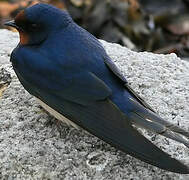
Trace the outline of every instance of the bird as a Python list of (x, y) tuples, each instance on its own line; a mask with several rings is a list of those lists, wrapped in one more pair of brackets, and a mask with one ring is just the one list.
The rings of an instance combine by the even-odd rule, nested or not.
[(59, 9), (51, 5), (43, 3), (39, 3), (20, 11), (13, 20), (5, 23), (5, 25), (14, 27), (19, 31), (20, 41), (11, 54), (10, 60), (14, 70), (19, 80), (25, 89), (39, 101), (44, 108), (58, 119), (66, 122), (77, 128), (81, 128), (85, 130), (109, 144), (126, 153), (145, 162), (165, 170), (182, 174), (189, 174), (189, 167), (180, 161), (171, 157), (169, 154), (163, 151), (146, 138), (138, 131), (138, 127), (140, 127), (182, 143), (189, 148), (189, 132), (161, 118), (130, 86), (126, 78), (121, 72), (108, 55), (99, 40), (87, 31), (75, 23), (67, 11)]

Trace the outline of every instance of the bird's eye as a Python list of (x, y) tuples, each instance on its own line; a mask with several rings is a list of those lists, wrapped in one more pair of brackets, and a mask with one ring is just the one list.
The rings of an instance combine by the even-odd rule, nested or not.
[(29, 23), (27, 26), (27, 30), (30, 32), (34, 32), (39, 30), (39, 25), (35, 23)]
[(38, 27), (38, 25), (34, 23), (33, 23), (32, 22), (31, 27), (34, 29)]

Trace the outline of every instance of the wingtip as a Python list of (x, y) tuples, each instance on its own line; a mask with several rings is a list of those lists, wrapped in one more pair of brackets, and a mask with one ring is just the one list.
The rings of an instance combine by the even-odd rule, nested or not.
[(164, 169), (175, 173), (184, 174), (189, 174), (189, 167), (180, 161), (173, 158), (170, 159), (172, 160), (170, 160), (166, 163), (165, 161), (165, 167)]
[(175, 168), (171, 170), (172, 169), (168, 170), (175, 173), (184, 174), (189, 174), (189, 167), (181, 163), (180, 164), (180, 165)]
[[(180, 161), (176, 159), (172, 158), (171, 157), (170, 155), (162, 151), (163, 154), (158, 154), (159, 156), (159, 160), (155, 160), (151, 158), (152, 159), (146, 159), (145, 156), (141, 157), (139, 157), (139, 156), (135, 154), (129, 153), (130, 154), (135, 157), (142, 160), (143, 161), (154, 166), (159, 168), (163, 170), (169, 171), (174, 173), (183, 174), (189, 174), (189, 167)], [(158, 149), (160, 150), (159, 147)]]

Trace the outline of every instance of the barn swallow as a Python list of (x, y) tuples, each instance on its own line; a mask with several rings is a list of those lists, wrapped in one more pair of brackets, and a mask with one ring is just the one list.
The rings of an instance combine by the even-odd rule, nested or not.
[(67, 12), (46, 4), (38, 4), (25, 9), (20, 12), (13, 21), (4, 24), (14, 27), (18, 30), (20, 37), (20, 41), (17, 47), (13, 51), (11, 55), (11, 61), (14, 69), (21, 83), (27, 91), (41, 101), (41, 105), (57, 118), (82, 128), (115, 147), (137, 158), (150, 164), (169, 171), (185, 174), (189, 174), (189, 167), (180, 162), (161, 150), (139, 133), (136, 127), (141, 127), (162, 135), (182, 143), (189, 148), (189, 132), (159, 117), (151, 107), (131, 89), (126, 79), (121, 73), (107, 54), (99, 41), (95, 37), (75, 23)]

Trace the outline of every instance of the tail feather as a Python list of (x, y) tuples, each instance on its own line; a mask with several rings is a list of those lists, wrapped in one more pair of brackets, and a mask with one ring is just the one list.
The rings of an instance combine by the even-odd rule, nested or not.
[(189, 132), (175, 125), (170, 123), (171, 122), (166, 121), (153, 112), (147, 109), (146, 108), (135, 101), (134, 100), (131, 102), (135, 108), (135, 110), (130, 113), (129, 117), (131, 118), (131, 122), (135, 125), (147, 129), (156, 133), (162, 135), (166, 137), (174, 140), (178, 142), (182, 143), (187, 147), (189, 148)]

